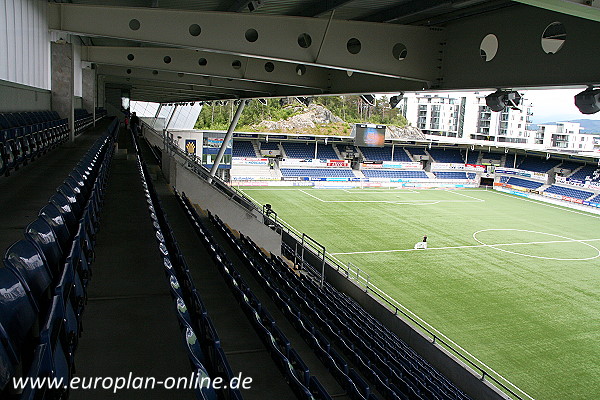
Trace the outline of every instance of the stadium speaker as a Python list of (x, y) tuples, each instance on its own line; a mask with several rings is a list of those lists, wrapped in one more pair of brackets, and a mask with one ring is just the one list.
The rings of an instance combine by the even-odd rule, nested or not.
[(375, 104), (375, 96), (371, 94), (366, 94), (360, 96), (361, 99), (370, 106), (374, 106)]
[(581, 113), (586, 114), (593, 114), (600, 111), (600, 89), (595, 89), (592, 87), (590, 87), (584, 91), (577, 94), (574, 98), (575, 104)]
[(296, 97), (296, 101), (297, 100), (302, 104), (307, 107), (312, 103), (313, 98), (311, 97)]
[(252, 12), (261, 7), (262, 5), (262, 1), (260, 0), (254, 0), (256, 1), (251, 1), (248, 3), (247, 4), (248, 11)]
[(522, 96), (518, 92), (514, 91), (497, 90), (497, 91), (493, 93), (486, 96), (486, 104), (491, 110), (495, 112), (499, 112), (503, 111), (507, 107), (518, 109)]
[(403, 98), (404, 94), (405, 93), (401, 93), (397, 95), (391, 97), (389, 101), (390, 107), (393, 109), (398, 105)]

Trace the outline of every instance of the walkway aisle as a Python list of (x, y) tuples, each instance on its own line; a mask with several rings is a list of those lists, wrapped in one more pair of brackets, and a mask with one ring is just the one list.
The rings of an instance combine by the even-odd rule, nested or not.
[[(242, 378), (249, 377), (253, 379), (250, 390), (242, 390), (243, 400), (291, 400), (296, 398), (248, 319), (206, 251), (188, 219), (160, 172), (154, 184), (182, 252), (190, 269), (194, 282), (214, 324), (234, 374), (242, 372)], [(151, 172), (157, 168), (146, 143), (142, 140), (140, 144), (145, 160)]]
[(40, 209), (47, 203), (49, 198), (68, 175), (97, 138), (106, 131), (109, 121), (104, 120), (99, 122), (95, 128), (91, 128), (76, 138), (75, 142), (67, 142), (41, 156), (26, 166), (22, 166), (16, 171), (11, 171), (10, 177), (0, 176), (0, 228), (0, 248), (3, 253), (13, 242), (21, 239), (23, 230), (29, 223), (35, 220)]
[[(131, 371), (133, 377), (155, 377), (157, 382), (169, 378), (190, 377), (191, 369), (183, 343), (183, 337), (179, 329), (174, 305), (169, 293), (169, 288), (162, 268), (162, 262), (148, 212), (136, 163), (132, 157), (128, 159), (123, 155), (116, 155), (112, 163), (96, 246), (96, 260), (93, 265), (93, 276), (88, 289), (89, 300), (83, 317), (83, 333), (76, 355), (76, 375), (83, 378), (108, 377), (127, 377)], [(113, 395), (112, 391), (100, 390), (87, 391), (81, 390), (71, 392), (71, 400), (118, 399), (194, 399), (192, 391), (176, 390), (167, 390), (158, 385), (155, 390), (122, 390)], [(126, 132), (121, 131), (120, 147), (127, 143)]]

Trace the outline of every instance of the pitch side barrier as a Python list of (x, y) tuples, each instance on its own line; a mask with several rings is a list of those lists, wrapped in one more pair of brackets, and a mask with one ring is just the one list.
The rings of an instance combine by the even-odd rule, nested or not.
[[(282, 229), (283, 248), (282, 253), (294, 262), (297, 267), (306, 271), (319, 283), (321, 276), (320, 266), (325, 264), (324, 277), (326, 281), (340, 291), (349, 295), (371, 314), (406, 342), (418, 353), (467, 394), (475, 399), (506, 399), (533, 400), (533, 398), (419, 317), (372, 283), (368, 274), (351, 264), (345, 265), (334, 257), (323, 251), (322, 246), (306, 240), (302, 241), (303, 235), (289, 226)], [(325, 253), (325, 259), (321, 256)]]

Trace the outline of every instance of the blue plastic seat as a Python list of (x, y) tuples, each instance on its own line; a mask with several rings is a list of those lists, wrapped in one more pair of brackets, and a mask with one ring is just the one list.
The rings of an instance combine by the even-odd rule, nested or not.
[(6, 268), (12, 270), (19, 277), (23, 279), (31, 292), (33, 298), (38, 309), (42, 309), (48, 302), (52, 281), (53, 275), (41, 251), (31, 242), (27, 240), (20, 240), (9, 247), (4, 256), (4, 264)]
[(60, 211), (54, 204), (50, 203), (43, 207), (40, 211), (39, 216), (43, 218), (51, 227), (53, 230), (61, 248), (62, 254), (67, 253), (70, 249), (70, 244), (71, 234)]
[(57, 238), (51, 226), (45, 219), (39, 217), (25, 228), (25, 237), (35, 244), (41, 251), (54, 278), (56, 278), (61, 274), (63, 265), (63, 254)]
[(32, 332), (36, 323), (38, 310), (27, 285), (13, 270), (6, 268), (0, 268), (0, 322), (6, 333), (8, 342), (14, 350), (18, 358), (25, 350), (24, 345), (29, 342), (36, 332)]
[(65, 196), (60, 193), (55, 193), (50, 197), (49, 202), (55, 206), (60, 212), (70, 232), (76, 232), (78, 228), (78, 220), (72, 208), (70, 203)]
[(62, 194), (66, 198), (70, 204), (74, 214), (78, 220), (81, 215), (83, 210), (84, 204), (79, 201), (77, 193), (69, 186), (65, 184), (62, 184), (58, 187), (57, 192)]
[[(48, 368), (51, 364), (50, 355), (48, 351), (48, 346), (45, 344), (41, 344), (36, 346), (30, 368), (27, 374), (30, 383), (32, 379), (43, 378), (48, 375)], [(46, 399), (47, 386), (38, 386), (29, 384), (24, 388), (19, 400), (35, 400)]]
[(17, 367), (17, 359), (14, 350), (9, 342), (8, 336), (4, 330), (4, 329), (0, 324), (0, 393), (6, 388), (15, 372)]
[[(40, 344), (46, 344), (49, 355), (48, 360), (50, 364), (43, 367), (47, 372), (50, 378), (58, 379), (62, 379), (64, 385), (68, 385), (71, 375), (71, 363), (70, 365), (71, 354), (63, 348), (63, 343), (67, 342), (65, 323), (65, 312), (61, 296), (54, 296), (47, 320), (40, 333)], [(60, 398), (65, 393), (66, 389), (62, 386), (51, 390), (53, 398)]]

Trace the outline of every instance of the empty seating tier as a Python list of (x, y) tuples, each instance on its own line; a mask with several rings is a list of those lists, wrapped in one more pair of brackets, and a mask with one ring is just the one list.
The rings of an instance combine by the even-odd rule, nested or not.
[[(88, 287), (91, 277), (91, 264), (94, 260), (96, 241), (109, 167), (112, 159), (114, 135), (119, 123), (115, 118), (110, 125), (106, 134), (98, 138), (39, 213), (38, 217), (25, 228), (24, 239), (18, 241), (8, 248), (4, 256), (4, 268), (0, 268), (0, 360), (3, 372), (0, 376), (0, 398), (14, 392), (11, 378), (19, 371), (23, 371), (21, 376), (33, 379), (44, 377), (62, 379), (66, 386), (74, 372), (74, 359), (82, 329), (82, 315), (86, 305)], [(67, 398), (68, 392), (63, 385), (51, 386), (46, 382), (41, 385), (26, 385), (20, 399), (32, 399)]]
[(256, 158), (257, 156), (253, 146), (252, 142), (248, 141), (233, 141), (232, 155), (233, 157)]
[(322, 178), (354, 178), (355, 176), (352, 170), (348, 168), (347, 169), (335, 168), (309, 168), (305, 169), (297, 168), (281, 168), (281, 172), (283, 177), (299, 177)]
[(469, 164), (477, 164), (479, 160), (479, 151), (469, 151), (467, 157), (466, 163)]
[(26, 165), (51, 149), (66, 141), (68, 137), (69, 128), (67, 119), (61, 119), (56, 112), (46, 111), (33, 112), (11, 113), (0, 114), (0, 174), (8, 175), (11, 170), (16, 170), (22, 165)]
[(548, 160), (536, 157), (531, 157), (526, 157), (518, 164), (517, 168), (530, 171), (542, 173), (547, 173), (551, 169), (557, 166), (561, 162), (553, 159)]
[(441, 179), (450, 179), (461, 180), (468, 179), (466, 172), (460, 171), (451, 171), (445, 172), (439, 171), (441, 172), (434, 172), (436, 178)]
[(521, 187), (529, 189), (537, 189), (542, 186), (544, 186), (542, 182), (533, 181), (520, 178), (513, 177), (509, 177), (506, 181), (507, 184)]
[[(262, 141), (264, 142), (260, 142), (260, 149), (263, 150), (279, 150), (279, 147), (277, 142), (266, 142)], [(238, 143), (236, 142), (235, 142), (233, 143)]]
[(599, 194), (595, 196), (589, 200), (589, 202), (594, 203), (600, 203), (600, 194)]
[(447, 148), (441, 148), (431, 147), (428, 151), (433, 158), (435, 162), (444, 163), (464, 163), (464, 157), (459, 149)]
[(563, 187), (562, 186), (552, 185), (543, 192), (545, 192), (573, 198), (578, 199), (585, 200), (593, 195), (595, 193), (586, 191), (575, 189)]
[(317, 157), (315, 158), (322, 159), (338, 159), (339, 157), (336, 153), (333, 147), (333, 145), (329, 144), (327, 145), (319, 143), (318, 145), (317, 143)]
[(576, 180), (581, 181), (592, 180), (593, 178), (594, 172), (598, 170), (599, 169), (597, 165), (585, 165), (585, 166), (569, 176), (568, 175), (568, 180)]
[(287, 142), (283, 142), (282, 145), (285, 152), (286, 157), (290, 158), (299, 159), (315, 159), (315, 143), (301, 143)]
[(427, 154), (424, 147), (406, 147), (406, 150), (413, 156), (426, 156)]
[(380, 178), (403, 179), (430, 179), (425, 172), (421, 170), (414, 171), (410, 170), (389, 170), (367, 169), (363, 169), (362, 171), (366, 178)]
[(366, 161), (391, 161), (392, 157), (392, 151), (391, 147), (387, 146), (385, 147), (359, 147), (359, 148), (363, 154)]

